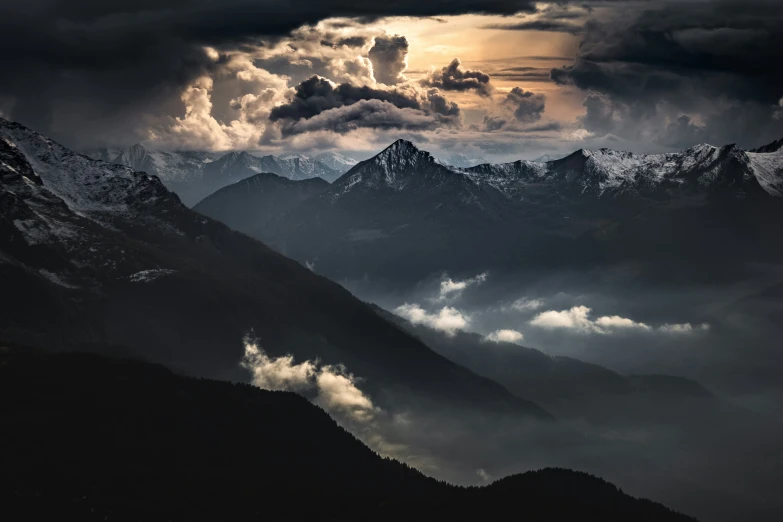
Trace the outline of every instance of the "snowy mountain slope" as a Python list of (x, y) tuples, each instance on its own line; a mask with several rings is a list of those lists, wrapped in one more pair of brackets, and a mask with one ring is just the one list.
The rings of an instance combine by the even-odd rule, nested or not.
[(750, 166), (756, 178), (764, 190), (771, 194), (779, 197), (783, 197), (783, 140), (777, 142), (777, 148), (768, 152), (749, 152), (746, 154), (749, 160)]
[(172, 184), (198, 180), (203, 166), (215, 160), (219, 156), (213, 153), (198, 151), (180, 151), (170, 152), (151, 150), (139, 144), (124, 150), (112, 159), (113, 163), (129, 166), (135, 170), (145, 172), (159, 176), (165, 184)]
[[(635, 263), (662, 277), (686, 276), (685, 269), (671, 270), (684, 257), (694, 260), (693, 272), (701, 262), (711, 268), (687, 277), (722, 277), (729, 271), (738, 271), (753, 258), (783, 261), (773, 224), (783, 218), (783, 199), (778, 197), (782, 174), (777, 167), (778, 153), (750, 153), (733, 146), (715, 147), (703, 144), (675, 154), (644, 155), (608, 150), (582, 150), (552, 162), (519, 161), (497, 165), (487, 164), (465, 169), (452, 169), (406, 140), (399, 140), (373, 157), (356, 165), (324, 191), (311, 194), (283, 212), (268, 214), (263, 205), (241, 197), (246, 224), (214, 208), (204, 212), (268, 243), (302, 262), (318, 258), (319, 272), (340, 279), (360, 276), (370, 270), (381, 278), (423, 278), (448, 266), (478, 273), (487, 269), (520, 270), (529, 267)], [(276, 198), (272, 190), (297, 190), (282, 186), (264, 193), (264, 198)], [(265, 223), (264, 228), (247, 228), (247, 223)]]
[(398, 140), (372, 158), (359, 163), (336, 181), (334, 185), (336, 193), (345, 193), (355, 188), (387, 188), (397, 191), (403, 190), (410, 181), (420, 180), (424, 177), (435, 183), (440, 182), (448, 178), (461, 176), (443, 165), (427, 152), (419, 150), (410, 142), (406, 140)]
[(454, 153), (442, 161), (442, 163), (453, 168), (469, 168), (478, 165), (488, 163), (483, 158), (459, 153)]
[(338, 178), (348, 167), (338, 170), (330, 167), (318, 160), (299, 154), (291, 154), (278, 157), (270, 155), (258, 156), (242, 151), (223, 154), (199, 151), (176, 151), (170, 152), (150, 149), (142, 144), (137, 144), (113, 154), (108, 150), (94, 151), (88, 156), (130, 167), (134, 170), (159, 176), (166, 187), (177, 193), (186, 204), (192, 205), (218, 189), (258, 173), (267, 172), (293, 179), (305, 179), (319, 177), (331, 182)]
[[(254, 240), (185, 207), (175, 194), (166, 189), (158, 177), (77, 154), (25, 127), (0, 119), (0, 288), (4, 289), (0, 306), (0, 343), (59, 349), (99, 350), (160, 362), (199, 376), (247, 379), (239, 364), (243, 354), (242, 337), (253, 330), (269, 355), (293, 354), (298, 361), (320, 358), (326, 364), (343, 364), (367, 380), (365, 388), (382, 405), (385, 400), (420, 401), (424, 398), (446, 405), (549, 418), (539, 407), (515, 397), (496, 384), (451, 363), (384, 320), (346, 290)], [(327, 186), (324, 180), (299, 182)]]
[(345, 173), (352, 167), (358, 163), (358, 161), (335, 152), (324, 152), (314, 157), (313, 159), (318, 161), (330, 168), (341, 174)]
[(571, 189), (603, 195), (629, 191), (648, 195), (654, 191), (675, 189), (689, 191), (713, 190), (719, 187), (730, 187), (736, 195), (741, 196), (760, 187), (772, 195), (779, 195), (773, 190), (767, 190), (774, 181), (768, 181), (769, 176), (751, 164), (751, 156), (759, 156), (741, 150), (734, 146), (716, 147), (708, 145), (698, 145), (682, 152), (656, 155), (641, 155), (607, 149), (593, 150), (580, 150), (565, 158), (545, 163), (526, 161), (495, 165), (487, 164), (464, 170), (480, 182), (486, 182), (514, 194), (516, 189), (523, 188), (519, 184), (541, 183), (567, 185)]

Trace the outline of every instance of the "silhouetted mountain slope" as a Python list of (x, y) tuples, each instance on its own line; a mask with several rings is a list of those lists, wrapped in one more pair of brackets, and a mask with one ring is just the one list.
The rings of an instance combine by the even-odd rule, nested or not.
[[(320, 178), (314, 178), (297, 182), (273, 174), (263, 173), (250, 177), (219, 190), (194, 206), (194, 210), (206, 215), (222, 215), (227, 221), (244, 223), (243, 228), (251, 235), (259, 235), (267, 229), (269, 219), (287, 210), (313, 195), (328, 189), (329, 183)], [(259, 205), (265, 207), (265, 212), (259, 213), (256, 209)]]
[[(638, 155), (608, 150), (580, 150), (564, 158), (544, 163), (524, 161), (498, 165), (481, 165), (467, 169), (448, 168), (407, 141), (399, 140), (376, 156), (358, 164), (322, 192), (313, 194), (282, 213), (245, 199), (237, 203), (249, 207), (242, 216), (255, 215), (250, 223), (268, 223), (262, 231), (211, 208), (201, 211), (237, 229), (253, 235), (297, 260), (318, 259), (318, 272), (339, 280), (366, 276), (399, 281), (417, 280), (446, 269), (455, 272), (577, 268), (631, 264), (643, 275), (657, 279), (721, 280), (734, 277), (754, 262), (783, 260), (783, 251), (775, 224), (783, 219), (783, 152), (777, 150), (770, 152), (747, 152), (733, 146), (719, 147), (701, 145), (676, 154)], [(291, 186), (279, 186), (280, 198), (285, 191), (298, 191)]]
[(243, 355), (242, 337), (253, 330), (269, 355), (293, 354), (298, 361), (318, 358), (326, 364), (341, 364), (364, 381), (362, 387), (382, 405), (391, 394), (407, 404), (435, 401), (442, 405), (551, 418), (539, 407), (513, 396), (502, 387), (452, 363), (384, 320), (343, 288), (228, 227), (187, 209), (156, 177), (78, 155), (20, 125), (0, 120), (0, 281), (2, 287), (0, 340), (59, 349), (106, 349), (163, 363), (196, 375), (248, 380), (238, 365)]
[(505, 478), (485, 488), (460, 488), (430, 479), (408, 466), (376, 455), (305, 399), (287, 392), (268, 392), (246, 385), (181, 377), (161, 367), (145, 363), (77, 354), (57, 355), (4, 348), (0, 352), (0, 449), (3, 465), (0, 474), (0, 512), (5, 520), (25, 521), (40, 520), (295, 520), (509, 520), (554, 521), (692, 521), (655, 503), (629, 497), (609, 483), (586, 474), (559, 469), (548, 469)]
[(538, 350), (512, 343), (487, 341), (479, 334), (458, 331), (452, 335), (421, 325), (415, 325), (400, 317), (376, 307), (378, 313), (399, 325), (441, 355), (497, 382), (519, 396), (533, 400), (563, 418), (582, 418), (599, 423), (636, 425), (668, 423), (675, 425), (689, 424), (698, 415), (734, 414), (736, 419), (750, 414), (723, 402), (695, 381), (681, 377), (665, 375), (639, 375), (625, 376), (601, 366), (584, 362), (570, 357), (550, 356)]

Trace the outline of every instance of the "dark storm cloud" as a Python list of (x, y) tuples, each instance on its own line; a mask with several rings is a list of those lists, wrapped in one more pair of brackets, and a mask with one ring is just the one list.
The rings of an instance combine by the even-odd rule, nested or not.
[(375, 100), (387, 102), (396, 107), (400, 108), (421, 109), (420, 102), (416, 99), (395, 91), (387, 91), (375, 89), (368, 87), (358, 87), (346, 83), (335, 86), (327, 80), (316, 75), (297, 85), (295, 97), (287, 104), (276, 107), (272, 110), (270, 117), (272, 121), (286, 119), (295, 120), (312, 118), (325, 111), (353, 104), (363, 100)]
[[(588, 22), (576, 64), (552, 70), (552, 79), (559, 83), (572, 83), (582, 88), (593, 88), (622, 96), (637, 95), (641, 89), (652, 94), (681, 87), (685, 81), (695, 78), (712, 77), (719, 80), (716, 88), (730, 90), (726, 93), (741, 99), (753, 98), (772, 103), (780, 98), (783, 75), (780, 68), (773, 66), (783, 60), (783, 3), (767, 0), (724, 0), (713, 2), (713, 9), (705, 9), (704, 4), (667, 4), (664, 8), (645, 11), (634, 17)], [(631, 75), (642, 75), (639, 80), (632, 82)]]
[(515, 21), (503, 23), (496, 23), (484, 25), (483, 28), (488, 29), (511, 30), (523, 31), (528, 30), (550, 32), (560, 32), (574, 34), (582, 33), (583, 25), (573, 20), (584, 19), (585, 15), (589, 12), (589, 8), (583, 7), (572, 8), (564, 4), (561, 5), (552, 5), (539, 9), (535, 14), (535, 18), (528, 17)]
[(457, 103), (449, 102), (437, 89), (433, 89), (428, 91), (427, 95), (431, 110), (437, 114), (442, 114), (440, 115), (458, 117), (460, 114), (460, 109)]
[(460, 58), (455, 58), (449, 65), (437, 70), (433, 71), (426, 79), (422, 80), (422, 84), (439, 88), (448, 91), (459, 91), (461, 92), (473, 90), (483, 96), (487, 96), (491, 93), (490, 76), (482, 71), (476, 70), (467, 70), (462, 68)]
[(426, 111), (408, 108), (400, 108), (388, 102), (377, 99), (365, 99), (352, 104), (335, 108), (322, 112), (311, 118), (285, 122), (282, 128), (284, 135), (289, 135), (320, 131), (326, 131), (344, 134), (362, 128), (369, 128), (377, 130), (402, 129), (409, 130), (431, 130), (450, 123), (449, 119)]
[(617, 123), (615, 116), (615, 110), (611, 100), (605, 95), (598, 93), (591, 93), (586, 96), (583, 104), (586, 109), (586, 114), (579, 119), (586, 130), (602, 135), (604, 135), (613, 131)]
[[(625, 110), (631, 118), (648, 119), (668, 110), (669, 120), (659, 131), (671, 132), (687, 141), (679, 141), (664, 137), (657, 141), (687, 145), (691, 136), (718, 142), (737, 140), (737, 126), (749, 129), (747, 145), (783, 134), (783, 126), (774, 121), (772, 108), (783, 94), (783, 69), (777, 65), (783, 61), (783, 2), (768, 0), (716, 0), (708, 3), (700, 2), (653, 5), (633, 16), (621, 15), (588, 21), (575, 64), (551, 69), (551, 78), (556, 84), (573, 86), (605, 95), (615, 110)], [(689, 127), (679, 117), (687, 113), (704, 114), (705, 126), (700, 130)], [(608, 127), (588, 114), (587, 119), (598, 122), (595, 128)], [(729, 119), (729, 112), (740, 117), (740, 121)], [(727, 101), (732, 108), (724, 110)]]
[(349, 47), (363, 47), (367, 42), (367, 38), (360, 36), (353, 36), (339, 39), (333, 42), (326, 40), (322, 40), (321, 44), (325, 46), (330, 47), (336, 48), (344, 46)]
[(540, 120), (545, 109), (546, 96), (542, 94), (526, 91), (518, 87), (514, 87), (508, 94), (504, 104), (511, 106), (513, 109), (513, 114), (516, 120), (523, 123), (531, 123)]
[(406, 59), (409, 47), (407, 40), (404, 36), (395, 35), (386, 37), (376, 37), (373, 46), (369, 51), (368, 56), (373, 66), (373, 70), (376, 81), (389, 85), (393, 85), (402, 81), (402, 74), (407, 66)]
[(553, 20), (532, 20), (515, 23), (507, 24), (489, 24), (482, 27), (488, 29), (513, 30), (521, 31), (526, 30), (552, 32), (560, 32), (572, 34), (580, 34), (584, 28), (580, 25), (572, 22)]
[(542, 82), (548, 82), (551, 80), (550, 73), (550, 69), (546, 68), (528, 67), (512, 67), (503, 69), (498, 72), (495, 72), (491, 75), (496, 78), (502, 78), (511, 81)]
[(273, 108), (269, 120), (283, 122), (282, 131), (286, 135), (323, 130), (344, 133), (360, 128), (422, 130), (430, 130), (439, 126), (459, 124), (460, 109), (456, 103), (450, 102), (435, 88), (423, 93), (415, 93), (411, 91), (389, 91), (365, 87), (359, 87), (345, 83), (336, 86), (324, 78), (314, 76), (297, 86), (295, 95), (289, 103)]
[(528, 125), (540, 121), (546, 106), (546, 95), (530, 92), (515, 86), (500, 103), (501, 113), (485, 115), (482, 121), (483, 125), (482, 130), (489, 132), (500, 130), (507, 130), (521, 132), (542, 132), (560, 130), (561, 125), (555, 121), (532, 127)]
[(490, 115), (485, 115), (483, 121), (484, 126), (484, 130), (491, 132), (496, 131), (502, 129), (506, 125), (507, 121), (506, 119), (500, 116)]
[(686, 115), (682, 115), (667, 126), (666, 131), (657, 141), (663, 145), (677, 148), (685, 144), (699, 143), (705, 141), (705, 127), (694, 123), (690, 117)]
[(533, 12), (536, 8), (531, 0), (426, 2), (409, 0), (382, 2), (279, 0), (121, 0), (110, 2), (94, 0), (32, 0), (24, 2), (3, 2), (0, 11), (0, 68), (4, 72), (0, 86), (0, 109), (7, 116), (21, 121), (75, 146), (97, 145), (98, 139), (110, 144), (126, 144), (144, 137), (150, 119), (184, 115), (184, 107), (179, 97), (185, 86), (214, 66), (202, 50), (204, 44), (219, 49), (229, 49), (286, 34), (297, 27), (333, 16), (359, 16), (369, 20), (384, 16), (429, 16), (469, 13), (513, 14), (520, 11)]

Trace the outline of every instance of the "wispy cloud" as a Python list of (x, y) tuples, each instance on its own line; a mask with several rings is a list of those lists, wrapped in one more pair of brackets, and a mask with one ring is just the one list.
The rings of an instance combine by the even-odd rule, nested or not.
[(682, 323), (680, 324), (665, 324), (660, 327), (659, 330), (666, 333), (679, 334), (689, 334), (701, 331), (704, 332), (711, 330), (711, 325), (707, 323), (702, 323), (697, 325), (693, 325), (690, 323)]
[(536, 315), (529, 323), (534, 326), (550, 330), (562, 329), (587, 334), (611, 334), (623, 331), (651, 332), (655, 331), (674, 334), (688, 334), (696, 332), (709, 330), (710, 325), (706, 323), (694, 327), (690, 323), (674, 324), (665, 324), (655, 328), (643, 322), (637, 322), (632, 319), (616, 315), (610, 316), (601, 316), (594, 320), (590, 318), (591, 309), (586, 306), (575, 306), (569, 309), (560, 311), (550, 310)]
[(396, 314), (408, 320), (414, 324), (422, 324), (434, 329), (442, 331), (449, 335), (454, 335), (456, 331), (466, 329), (470, 323), (470, 317), (453, 307), (445, 306), (436, 313), (430, 313), (416, 303), (410, 304), (406, 303), (393, 310)]
[(525, 297), (521, 297), (513, 302), (511, 305), (511, 308), (517, 311), (531, 311), (536, 310), (544, 306), (544, 301), (541, 299), (532, 299)]
[(447, 278), (441, 281), (439, 297), (441, 300), (458, 296), (467, 288), (474, 285), (478, 285), (486, 281), (488, 276), (487, 271), (470, 278), (463, 280), (454, 280), (450, 278)]

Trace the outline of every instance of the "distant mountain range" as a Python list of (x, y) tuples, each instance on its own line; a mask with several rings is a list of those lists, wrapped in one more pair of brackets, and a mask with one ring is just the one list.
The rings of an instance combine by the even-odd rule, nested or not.
[[(318, 272), (339, 280), (368, 276), (387, 280), (414, 281), (445, 270), (457, 272), (605, 266), (631, 262), (650, 277), (723, 278), (743, 269), (746, 262), (783, 259), (783, 244), (776, 239), (783, 212), (783, 150), (778, 143), (751, 153), (732, 146), (718, 147), (700, 145), (676, 154), (642, 155), (606, 150), (580, 150), (564, 158), (547, 162), (520, 161), (504, 164), (486, 164), (464, 169), (450, 168), (407, 141), (399, 140), (371, 159), (361, 162), (330, 185), (308, 188), (306, 197), (295, 185), (273, 184), (267, 175), (245, 181), (254, 184), (254, 197), (246, 195), (246, 185), (238, 184), (220, 190), (197, 205), (194, 209), (262, 240), (291, 257), (302, 261), (318, 259)], [(694, 272), (680, 262), (686, 255)], [(299, 193), (296, 198), (284, 195), (287, 190)], [(286, 200), (285, 209), (271, 202)]]
[(198, 151), (175, 151), (171, 152), (149, 149), (140, 143), (121, 150), (102, 149), (90, 151), (86, 154), (93, 158), (130, 167), (134, 170), (158, 176), (166, 186), (178, 194), (185, 204), (192, 205), (221, 187), (225, 186), (258, 173), (271, 173), (293, 180), (303, 180), (317, 177), (332, 182), (358, 162), (335, 152), (322, 153), (312, 158), (299, 154), (258, 156), (245, 152), (232, 152), (224, 154)]
[[(538, 406), (513, 395), (495, 383), (454, 364), (381, 317), (341, 287), (246, 236), (189, 209), (153, 175), (79, 155), (21, 125), (0, 120), (0, 285), (2, 289), (0, 342), (59, 349), (111, 350), (115, 353), (160, 362), (193, 375), (248, 380), (239, 364), (244, 353), (242, 338), (252, 330), (270, 356), (294, 355), (298, 362), (318, 359), (324, 364), (341, 364), (363, 380), (363, 389), (382, 405), (387, 400), (421, 404), (427, 400), (446, 406), (547, 420), (552, 417)], [(303, 186), (326, 184), (323, 180), (305, 180)], [(224, 157), (224, 162), (247, 157), (239, 154)], [(276, 182), (295, 183), (274, 176)]]

